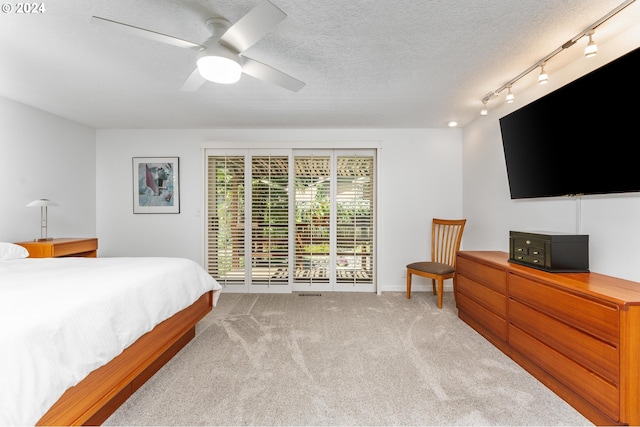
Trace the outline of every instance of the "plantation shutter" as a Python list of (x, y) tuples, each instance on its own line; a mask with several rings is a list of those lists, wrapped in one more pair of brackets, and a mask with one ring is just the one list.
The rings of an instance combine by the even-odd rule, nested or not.
[(294, 283), (329, 283), (330, 237), (331, 203), (331, 182), (330, 178), (331, 164), (331, 157), (301, 157), (294, 158), (295, 172), (295, 217), (296, 227), (295, 268)]
[(245, 195), (245, 156), (209, 156), (207, 162), (208, 171), (207, 190), (207, 271), (223, 285), (244, 284), (245, 280), (245, 248), (244, 217)]
[(288, 284), (289, 236), (289, 156), (252, 156), (251, 161), (252, 168), (251, 187), (251, 242), (252, 246), (251, 261), (251, 274), (252, 284), (256, 285), (265, 284), (269, 285)]
[(374, 164), (373, 157), (337, 156), (337, 169), (336, 214), (337, 218), (336, 233), (336, 280), (338, 284), (347, 284), (372, 283), (373, 277), (373, 255), (374, 197), (373, 178)]
[(375, 290), (375, 235), (375, 153), (371, 150), (266, 150), (262, 149), (218, 150), (207, 151), (207, 165), (206, 262), (208, 272), (228, 289), (243, 292), (260, 289), (259, 292), (283, 292), (294, 290), (325, 290), (364, 291)]

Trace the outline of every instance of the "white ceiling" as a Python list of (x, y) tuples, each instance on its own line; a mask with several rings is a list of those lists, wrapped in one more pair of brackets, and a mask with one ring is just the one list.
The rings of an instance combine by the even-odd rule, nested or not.
[[(0, 95), (97, 128), (438, 128), (455, 119), (463, 126), (478, 116), (482, 98), (566, 42), (621, 4), (623, 0), (271, 0), (289, 16), (244, 54), (307, 82), (297, 94), (245, 75), (236, 85), (207, 83), (194, 93), (179, 90), (194, 68), (197, 53), (92, 23), (90, 16), (95, 15), (202, 44), (209, 35), (203, 21), (216, 13), (234, 23), (261, 0), (43, 0), (45, 12), (36, 14), (0, 13)], [(633, 3), (598, 29), (594, 40), (602, 43), (640, 21), (640, 4)], [(546, 70), (551, 74), (565, 63), (581, 56), (587, 40), (583, 39), (550, 61)], [(520, 85), (532, 84), (534, 78), (521, 80)]]

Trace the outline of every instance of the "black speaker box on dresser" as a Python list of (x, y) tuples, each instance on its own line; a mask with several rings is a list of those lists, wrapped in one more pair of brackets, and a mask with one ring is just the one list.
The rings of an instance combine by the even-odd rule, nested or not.
[(589, 272), (589, 236), (550, 232), (516, 231), (510, 231), (510, 244), (509, 261), (549, 272)]

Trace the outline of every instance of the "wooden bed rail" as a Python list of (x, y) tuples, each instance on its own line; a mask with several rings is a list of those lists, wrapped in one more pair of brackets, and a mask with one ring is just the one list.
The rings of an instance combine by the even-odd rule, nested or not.
[(141, 386), (188, 343), (195, 335), (195, 326), (206, 314), (212, 310), (213, 292), (210, 291), (198, 299), (195, 303), (159, 324), (152, 330), (141, 337), (109, 363), (95, 370), (75, 386), (67, 390), (42, 418), (38, 421), (37, 425), (100, 425)]

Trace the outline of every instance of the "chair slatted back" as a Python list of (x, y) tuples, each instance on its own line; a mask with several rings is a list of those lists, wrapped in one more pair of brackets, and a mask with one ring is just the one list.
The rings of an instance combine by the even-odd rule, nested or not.
[(465, 224), (467, 219), (453, 220), (440, 219), (434, 218), (432, 223), (431, 254), (432, 261), (450, 265), (455, 268), (456, 258), (456, 254), (459, 249)]

